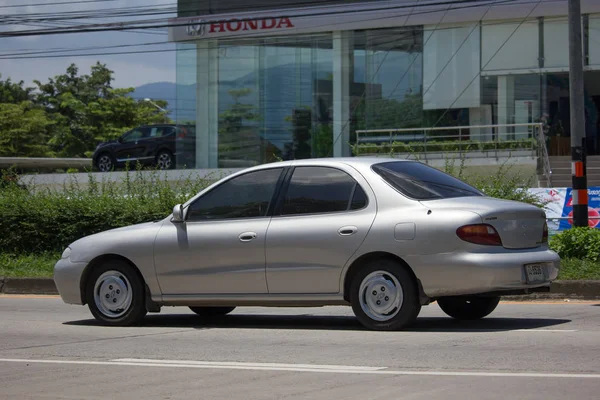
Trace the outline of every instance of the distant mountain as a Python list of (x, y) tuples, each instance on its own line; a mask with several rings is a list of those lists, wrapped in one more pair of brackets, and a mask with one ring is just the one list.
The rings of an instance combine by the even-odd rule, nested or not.
[[(333, 100), (323, 101), (331, 90), (331, 83), (327, 83), (331, 74), (331, 63), (304, 63), (296, 64), (292, 63), (262, 70), (261, 88), (257, 88), (259, 71), (253, 71), (235, 80), (221, 80), (219, 87), (219, 110), (227, 110), (235, 101), (228, 92), (232, 89), (251, 88), (252, 93), (240, 100), (247, 104), (263, 105), (265, 111), (262, 119), (261, 135), (281, 147), (291, 139), (291, 123), (286, 120), (295, 108), (314, 105), (313, 92), (321, 92), (320, 103), (316, 109), (319, 118), (330, 112), (328, 104)], [(131, 97), (138, 99), (150, 98), (168, 101), (169, 116), (176, 121), (191, 121), (196, 119), (196, 85), (179, 85), (169, 82), (156, 82), (137, 87)], [(379, 89), (378, 94), (385, 98), (392, 97), (400, 101), (411, 85), (413, 90), (420, 90), (414, 86), (420, 84), (420, 72), (415, 65), (416, 74), (405, 74), (408, 59), (395, 63), (390, 62), (379, 65), (377, 82), (371, 82)], [(354, 71), (355, 81), (364, 82), (367, 68), (364, 57), (357, 56)], [(365, 86), (357, 85), (352, 90), (362, 92), (352, 94), (356, 96), (361, 96)], [(378, 82), (388, 82), (380, 87)]]

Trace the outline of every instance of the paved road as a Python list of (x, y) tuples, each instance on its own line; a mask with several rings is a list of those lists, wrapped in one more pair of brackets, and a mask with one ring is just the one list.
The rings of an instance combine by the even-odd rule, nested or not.
[(159, 315), (150, 315), (143, 327), (109, 328), (96, 325), (85, 307), (65, 305), (57, 298), (22, 298), (0, 297), (0, 399), (7, 399), (279, 399), (466, 399), (598, 399), (600, 391), (600, 304), (587, 303), (529, 304), (503, 304), (487, 319), (473, 323), (458, 323), (446, 317), (435, 304), (424, 308), (415, 327), (406, 332), (373, 332), (363, 330), (346, 307), (280, 309), (242, 308), (218, 321), (204, 322), (184, 308), (169, 308)]

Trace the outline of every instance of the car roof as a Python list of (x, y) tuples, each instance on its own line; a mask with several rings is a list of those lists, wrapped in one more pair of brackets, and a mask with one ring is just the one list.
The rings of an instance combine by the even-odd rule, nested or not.
[(388, 162), (409, 162), (414, 160), (401, 159), (388, 157), (337, 157), (333, 158), (316, 158), (295, 160), (283, 161), (265, 164), (263, 164), (252, 168), (270, 168), (280, 166), (302, 166), (321, 165), (344, 164), (354, 166), (370, 166), (376, 164)]

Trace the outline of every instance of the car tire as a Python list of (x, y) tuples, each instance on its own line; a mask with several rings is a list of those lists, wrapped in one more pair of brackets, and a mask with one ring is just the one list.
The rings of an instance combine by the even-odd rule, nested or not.
[(115, 169), (115, 162), (113, 158), (110, 154), (105, 152), (106, 153), (101, 153), (96, 159), (96, 168), (101, 172), (109, 172)]
[(147, 312), (145, 305), (145, 292), (143, 280), (137, 271), (126, 262), (119, 260), (111, 260), (97, 267), (92, 270), (86, 285), (86, 301), (93, 316), (104, 325), (115, 326), (128, 326), (137, 324), (142, 321)]
[(189, 307), (191, 311), (192, 311), (198, 315), (204, 317), (212, 317), (223, 316), (228, 314), (233, 311), (237, 307)]
[(156, 161), (155, 161), (157, 169), (162, 170), (169, 170), (174, 168), (175, 164), (175, 160), (173, 154), (168, 150), (162, 150), (157, 154), (156, 159)]
[(367, 328), (373, 330), (389, 331), (400, 330), (409, 326), (415, 321), (421, 309), (416, 283), (406, 267), (392, 260), (383, 259), (370, 262), (361, 268), (352, 279), (350, 298), (353, 311), (360, 323)]
[(476, 320), (484, 318), (494, 311), (500, 302), (500, 297), (487, 297), (465, 296), (459, 297), (450, 297), (437, 299), (437, 302), (441, 309), (449, 316), (455, 319), (462, 320)]

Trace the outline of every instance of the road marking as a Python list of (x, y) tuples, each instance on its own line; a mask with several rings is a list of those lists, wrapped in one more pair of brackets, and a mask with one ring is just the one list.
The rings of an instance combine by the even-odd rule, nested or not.
[(138, 363), (155, 363), (185, 365), (212, 365), (253, 367), (262, 368), (288, 368), (290, 367), (308, 369), (348, 370), (365, 371), (374, 371), (387, 369), (384, 367), (353, 366), (337, 365), (328, 365), (306, 364), (293, 364), (271, 363), (258, 363), (236, 362), (220, 362), (200, 361), (178, 360), (135, 359), (123, 358), (125, 359), (116, 359), (111, 361), (117, 362)]
[(577, 330), (571, 330), (563, 329), (565, 330), (557, 329), (516, 329), (518, 330), (513, 330), (513, 332), (545, 332), (562, 333), (577, 332)]
[(361, 374), (384, 375), (469, 377), (497, 377), (520, 378), (551, 378), (600, 379), (600, 374), (558, 373), (526, 372), (488, 372), (413, 370), (390, 370), (385, 367), (365, 367), (359, 366), (296, 364), (262, 363), (225, 362), (170, 360), (124, 359), (105, 361), (65, 360), (38, 359), (0, 359), (0, 362), (13, 363), (46, 364), (100, 365), (146, 367), (173, 368), (242, 370), (265, 371), (283, 371), (352, 374)]

